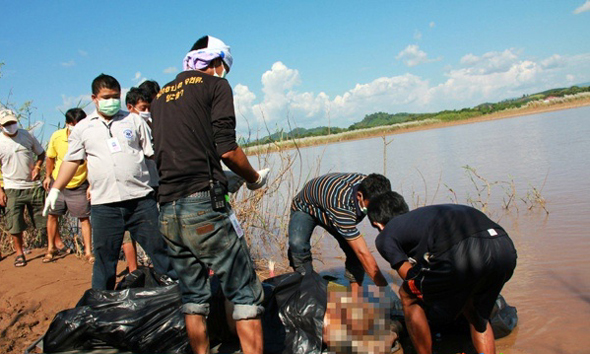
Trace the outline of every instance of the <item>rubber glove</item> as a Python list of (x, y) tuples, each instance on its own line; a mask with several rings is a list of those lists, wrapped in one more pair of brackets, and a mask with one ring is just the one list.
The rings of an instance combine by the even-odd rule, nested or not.
[(45, 217), (47, 214), (50, 208), (54, 210), (56, 202), (60, 194), (61, 193), (59, 189), (55, 188), (51, 188), (46, 198), (46, 199), (42, 215)]
[(247, 188), (251, 190), (256, 190), (264, 186), (267, 182), (268, 174), (270, 170), (271, 169), (267, 168), (264, 169), (256, 172), (260, 175), (257, 181), (252, 183), (246, 183)]

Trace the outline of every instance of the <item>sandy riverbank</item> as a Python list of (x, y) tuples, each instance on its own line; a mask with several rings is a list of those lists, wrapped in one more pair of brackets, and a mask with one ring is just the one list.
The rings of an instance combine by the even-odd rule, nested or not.
[(251, 147), (244, 149), (248, 155), (263, 154), (274, 152), (280, 150), (285, 150), (311, 146), (315, 146), (333, 143), (371, 138), (405, 133), (431, 129), (435, 129), (465, 124), (469, 124), (487, 121), (511, 118), (534, 114), (577, 108), (590, 105), (590, 98), (587, 97), (567, 102), (562, 102), (522, 108), (506, 110), (467, 119), (446, 122), (430, 119), (418, 122), (395, 124), (395, 125), (363, 129), (326, 136), (311, 137)]

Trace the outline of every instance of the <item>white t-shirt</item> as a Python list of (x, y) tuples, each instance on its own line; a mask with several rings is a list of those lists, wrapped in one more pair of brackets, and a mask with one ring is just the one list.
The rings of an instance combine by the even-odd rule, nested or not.
[(38, 156), (45, 151), (36, 138), (24, 129), (18, 129), (16, 136), (11, 137), (7, 136), (3, 133), (0, 133), (0, 161), (1, 169), (4, 181), (4, 189), (28, 189), (40, 186), (40, 180), (33, 181), (31, 177), (33, 168)]
[(146, 122), (136, 114), (131, 114), (121, 110), (107, 122), (95, 111), (77, 124), (70, 134), (68, 140), (69, 146), (64, 161), (73, 161), (88, 160), (88, 180), (91, 187), (91, 204), (96, 205), (124, 201), (144, 197), (154, 190), (148, 185), (150, 177), (144, 158), (153, 156), (152, 139)]

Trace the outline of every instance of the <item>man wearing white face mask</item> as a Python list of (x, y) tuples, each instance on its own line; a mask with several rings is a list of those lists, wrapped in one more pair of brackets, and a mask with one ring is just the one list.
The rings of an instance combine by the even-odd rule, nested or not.
[(45, 151), (35, 137), (25, 130), (18, 127), (18, 123), (15, 113), (9, 110), (1, 110), (0, 115), (0, 124), (2, 128), (0, 135), (0, 162), (4, 183), (4, 189), (0, 187), (0, 206), (6, 206), (6, 217), (8, 232), (12, 235), (16, 254), (14, 265), (18, 267), (26, 266), (26, 262), (23, 250), (23, 242), (22, 233), (27, 227), (24, 217), (24, 208), (28, 209), (35, 227), (43, 233), (46, 233), (46, 220), (41, 214), (45, 197), (45, 193), (39, 180), (41, 166), (45, 158)]
[[(151, 98), (148, 92), (144, 89), (133, 87), (128, 92), (125, 99), (127, 108), (129, 112), (139, 115), (148, 125), (150, 133), (151, 135), (151, 127), (152, 121), (150, 111), (150, 106)], [(131, 238), (129, 231), (126, 231), (123, 240), (122, 248), (127, 262), (128, 270), (130, 273), (134, 271), (138, 268), (136, 243)], [(153, 159), (146, 159), (145, 162), (148, 169), (150, 178), (148, 183), (151, 188), (152, 186), (157, 199), (158, 182), (159, 178), (156, 164)]]
[(160, 207), (160, 227), (169, 247), (168, 251), (174, 267), (178, 272), (187, 332), (194, 353), (209, 353), (209, 342), (205, 320), (209, 312), (210, 288), (208, 282), (210, 268), (217, 274), (225, 296), (234, 304), (232, 316), (235, 322), (243, 354), (262, 354), (262, 328), (261, 324), (263, 293), (261, 284), (255, 272), (242, 229), (226, 198), (228, 179), (222, 170), (221, 161), (247, 182), (246, 186), (252, 190), (262, 188), (266, 183), (268, 169), (257, 171), (251, 166), (246, 156), (236, 141), (236, 121), (231, 88), (224, 76), (230, 70), (233, 61), (229, 46), (213, 36), (205, 36), (196, 41), (183, 60), (183, 71), (174, 80), (163, 86), (151, 105), (155, 150), (160, 179), (159, 195)]
[(69, 137), (69, 148), (53, 186), (48, 195), (44, 211), (55, 208), (55, 204), (61, 192), (74, 175), (79, 165), (87, 158), (88, 166), (88, 179), (90, 183), (92, 228), (95, 260), (92, 277), (92, 289), (111, 290), (115, 287), (118, 258), (125, 229), (131, 233), (131, 237), (139, 243), (150, 257), (157, 272), (176, 279), (176, 274), (172, 269), (166, 253), (166, 245), (160, 234), (157, 221), (158, 211), (153, 191), (149, 184), (149, 173), (144, 160), (153, 156), (151, 136), (146, 122), (137, 115), (120, 110), (120, 85), (116, 79), (109, 75), (101, 74), (92, 83), (92, 98), (97, 109), (75, 127)]

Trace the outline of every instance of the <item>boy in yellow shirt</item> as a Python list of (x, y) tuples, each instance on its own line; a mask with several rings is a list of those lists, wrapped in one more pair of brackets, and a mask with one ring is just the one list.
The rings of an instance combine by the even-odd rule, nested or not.
[[(91, 246), (91, 228), (90, 221), (89, 184), (87, 180), (87, 166), (85, 161), (78, 168), (74, 176), (56, 202), (55, 209), (50, 209), (47, 222), (48, 250), (42, 261), (46, 263), (53, 261), (57, 254), (68, 251), (62, 241), (58, 231), (58, 217), (69, 211), (70, 215), (79, 219), (85, 248), (85, 257), (88, 262), (93, 263), (94, 259)], [(68, 150), (68, 138), (71, 131), (78, 122), (87, 116), (81, 108), (74, 108), (67, 111), (65, 115), (66, 121), (66, 127), (55, 132), (51, 137), (47, 151), (46, 176), (43, 185), (45, 189), (49, 190), (53, 182), (57, 177), (61, 165)], [(63, 246), (58, 247), (59, 243)]]

